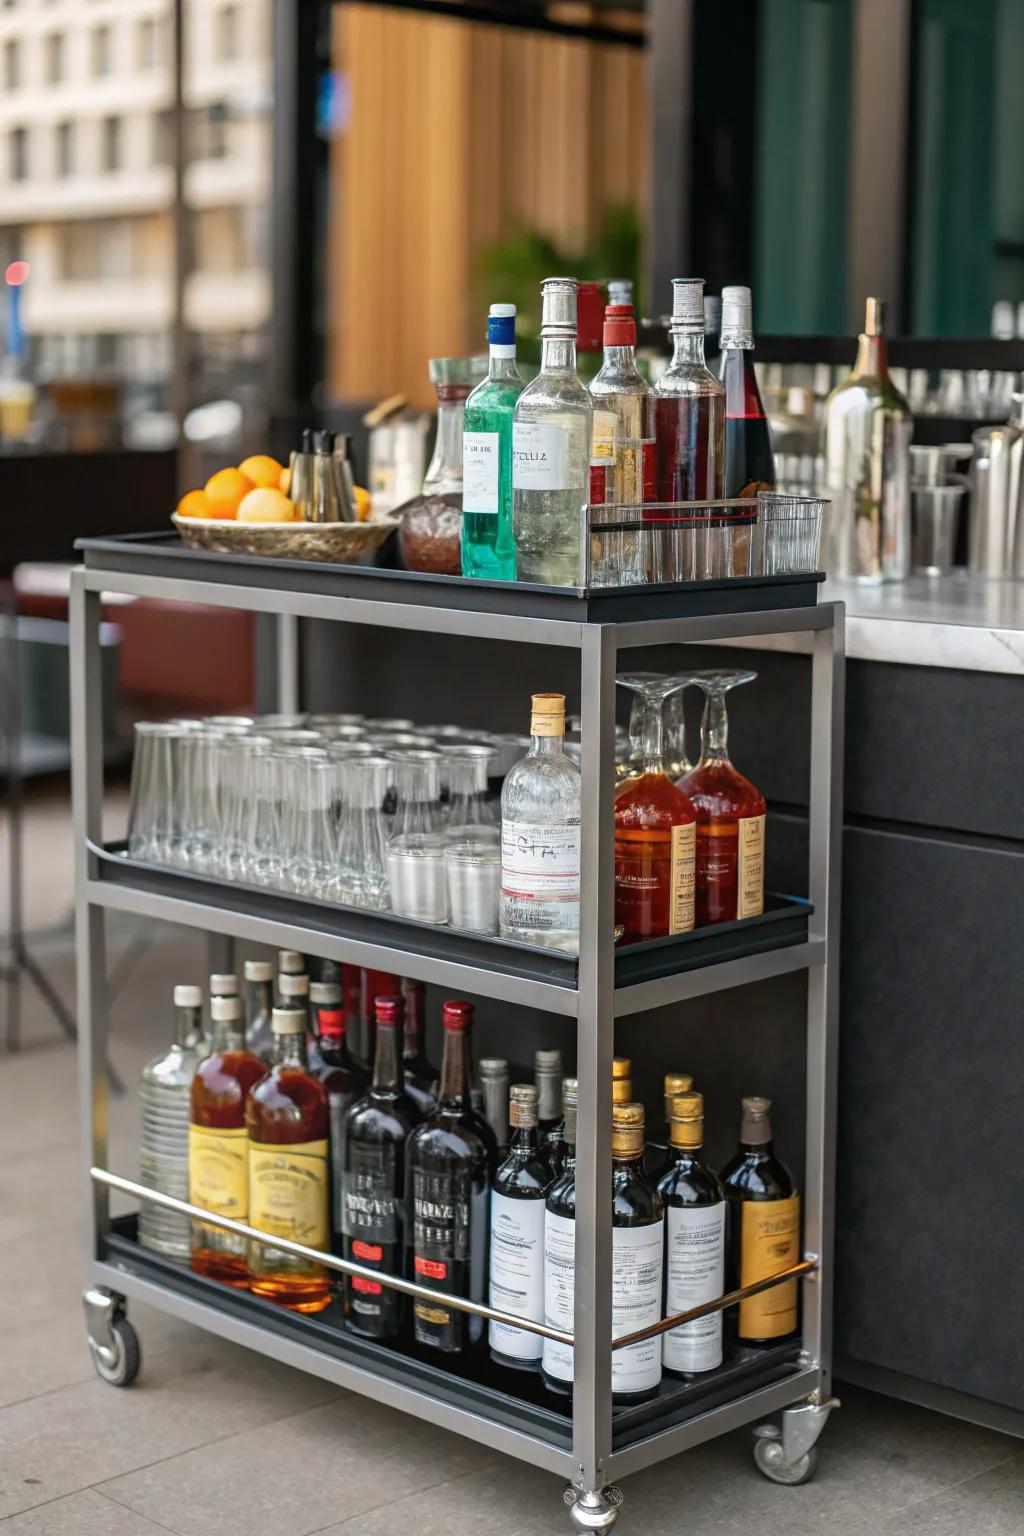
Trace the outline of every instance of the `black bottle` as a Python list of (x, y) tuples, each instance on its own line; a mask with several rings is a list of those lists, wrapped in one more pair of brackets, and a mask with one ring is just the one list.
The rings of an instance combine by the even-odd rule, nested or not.
[[(538, 1132), (538, 1093), (534, 1085), (515, 1085), (509, 1092), (508, 1122), (511, 1136), (507, 1154), (491, 1180), (490, 1226), (489, 1299), (491, 1307), (542, 1323), (544, 1312), (544, 1256), (545, 1196), (553, 1181), (550, 1163), (540, 1147)], [(543, 1341), (542, 1337), (492, 1320), (489, 1324), (490, 1354), (495, 1361), (514, 1369), (540, 1369)]]
[[(613, 1339), (661, 1320), (663, 1295), (664, 1225), (662, 1199), (643, 1173), (645, 1142), (643, 1105), (636, 1103), (612, 1105), (612, 1319)], [(631, 1404), (656, 1393), (662, 1377), (662, 1348), (660, 1335), (612, 1352), (612, 1392), (614, 1400)]]
[[(561, 1172), (549, 1189), (545, 1204), (544, 1270), (544, 1321), (547, 1326), (571, 1333), (574, 1327), (575, 1249), (575, 1186), (578, 1085), (576, 1078), (565, 1078), (562, 1087), (563, 1125)], [(545, 1339), (542, 1348), (542, 1374), (545, 1385), (554, 1392), (561, 1394), (571, 1393), (573, 1380), (573, 1347)]]
[(536, 1050), (534, 1059), (535, 1083), (538, 1093), (539, 1141), (555, 1175), (561, 1171), (561, 1152), (563, 1136), (563, 1125), (561, 1108), (562, 1096), (562, 1052), (557, 1049)]
[(421, 981), (404, 978), (401, 983), (402, 996), (405, 1004), (403, 1046), (403, 1070), (406, 1092), (414, 1099), (423, 1116), (433, 1111), (437, 1099), (438, 1071), (426, 1056), (423, 1043), (425, 1024), (425, 986)]
[[(726, 1290), (731, 1290), (761, 1280), (800, 1261), (800, 1200), (788, 1168), (774, 1156), (770, 1114), (772, 1100), (762, 1097), (743, 1098), (739, 1151), (720, 1173), (727, 1204), (726, 1243)], [(743, 1344), (774, 1344), (796, 1333), (798, 1319), (798, 1296), (796, 1280), (777, 1285), (739, 1304), (735, 1321), (736, 1338)]]
[(324, 1084), (328, 1097), (330, 1132), (330, 1162), (332, 1250), (343, 1257), (344, 1191), (346, 1156), (346, 1117), (351, 1106), (366, 1093), (370, 1077), (352, 1058), (348, 1048), (345, 1016), (340, 999), (340, 989), (332, 989), (324, 984), (313, 984), (318, 990), (338, 993), (337, 1000), (315, 1004), (317, 1030), (315, 1064), (311, 1060), (310, 1071)]

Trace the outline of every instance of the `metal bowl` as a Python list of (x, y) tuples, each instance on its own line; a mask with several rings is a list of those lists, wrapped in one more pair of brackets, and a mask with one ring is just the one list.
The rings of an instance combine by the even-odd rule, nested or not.
[(187, 518), (174, 513), (172, 520), (186, 546), (218, 553), (294, 559), (333, 563), (347, 563), (378, 550), (398, 526), (399, 519), (385, 515), (358, 523), (269, 523), (244, 522), (224, 519)]

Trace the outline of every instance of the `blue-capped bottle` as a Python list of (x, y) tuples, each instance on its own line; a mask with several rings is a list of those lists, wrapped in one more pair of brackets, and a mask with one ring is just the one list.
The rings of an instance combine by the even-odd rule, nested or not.
[(512, 525), (512, 423), (516, 403), (524, 385), (516, 366), (515, 305), (492, 304), (488, 316), (489, 374), (466, 399), (463, 446), (463, 480), (462, 575), (491, 580), (515, 580), (516, 559)]

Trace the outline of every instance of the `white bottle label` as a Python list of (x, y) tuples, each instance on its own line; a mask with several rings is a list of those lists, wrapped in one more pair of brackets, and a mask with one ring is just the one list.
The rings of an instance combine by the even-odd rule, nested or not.
[(544, 825), (502, 819), (502, 919), (504, 927), (521, 930), (561, 932), (579, 929), (581, 830), (578, 821)]
[(562, 427), (538, 422), (518, 422), (513, 423), (513, 488), (519, 490), (565, 490), (566, 432)]
[[(661, 1319), (664, 1222), (660, 1221), (641, 1227), (617, 1227), (613, 1228), (612, 1337), (618, 1338), (656, 1322)], [(639, 1393), (655, 1389), (662, 1377), (661, 1339), (657, 1337), (612, 1352), (612, 1393)]]
[(590, 463), (592, 467), (613, 466), (617, 459), (617, 435), (618, 419), (616, 413), (597, 409), (593, 416)]
[[(575, 1250), (575, 1221), (546, 1210), (544, 1233), (544, 1321), (547, 1326), (566, 1332), (574, 1332)], [(571, 1382), (573, 1378), (573, 1347), (544, 1338), (542, 1350), (542, 1364), (544, 1372), (560, 1381)]]
[(463, 511), (472, 513), (498, 514), (499, 506), (500, 437), (497, 432), (466, 431), (463, 435)]
[[(666, 1317), (709, 1301), (716, 1300), (724, 1294), (725, 1203), (719, 1202), (713, 1206), (695, 1207), (667, 1206)], [(706, 1371), (721, 1365), (723, 1357), (722, 1332), (722, 1314), (718, 1312), (679, 1327), (663, 1335), (663, 1362), (667, 1369), (687, 1373)]]
[[(544, 1315), (544, 1245), (545, 1203), (543, 1199), (516, 1199), (491, 1191), (490, 1283), (490, 1306), (540, 1323)], [(541, 1337), (492, 1320), (489, 1325), (489, 1342), (492, 1349), (517, 1360), (536, 1361), (541, 1359), (543, 1341)]]

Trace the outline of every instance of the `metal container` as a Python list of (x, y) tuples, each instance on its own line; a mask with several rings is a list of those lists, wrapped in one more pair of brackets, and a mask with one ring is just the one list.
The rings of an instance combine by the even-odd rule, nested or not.
[(974, 454), (971, 469), (971, 501), (968, 544), (968, 568), (988, 578), (999, 579), (1013, 574), (1017, 526), (1020, 520), (1021, 457), (1024, 447), (1021, 442), (1021, 426), (1015, 422), (979, 428), (972, 436)]

